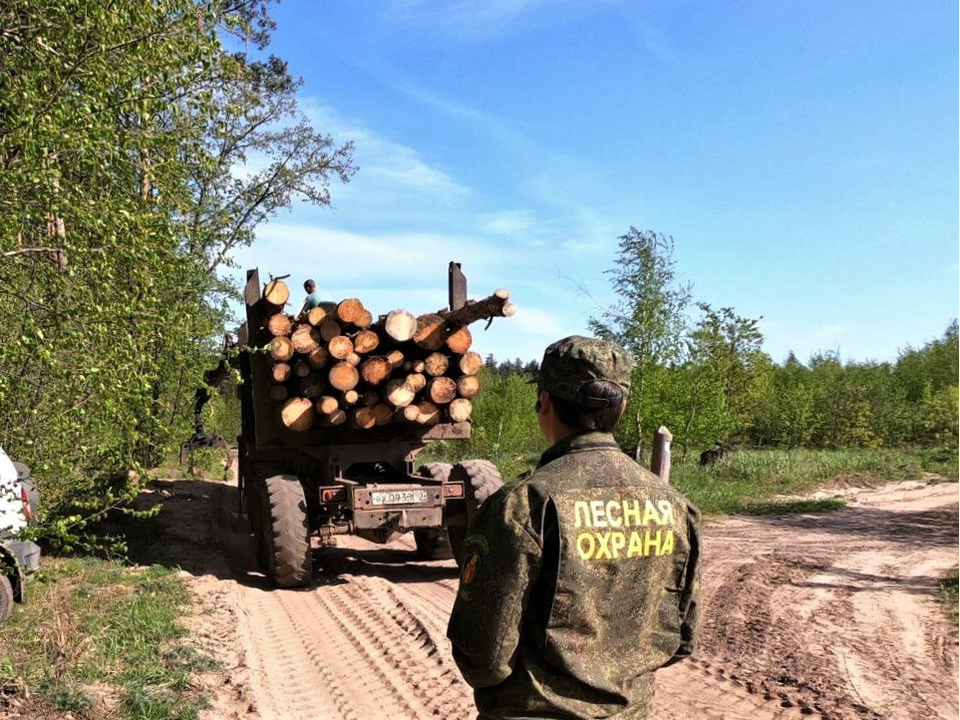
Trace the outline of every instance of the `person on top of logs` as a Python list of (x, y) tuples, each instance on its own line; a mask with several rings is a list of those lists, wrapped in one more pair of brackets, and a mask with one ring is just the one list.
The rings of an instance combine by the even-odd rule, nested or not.
[(304, 282), (304, 289), (307, 294), (295, 317), (300, 317), (319, 305), (321, 301), (315, 280), (309, 279)]
[(653, 672), (693, 653), (699, 619), (700, 513), (683, 495), (622, 452), (611, 433), (625, 409), (633, 361), (618, 345), (592, 338), (572, 336), (548, 346), (535, 381), (538, 385), (537, 417), (543, 434), (553, 442), (531, 475), (502, 487), (477, 510), (464, 543), (458, 593), (448, 627), (454, 659), (473, 691), (480, 718), (647, 718), (652, 715)]

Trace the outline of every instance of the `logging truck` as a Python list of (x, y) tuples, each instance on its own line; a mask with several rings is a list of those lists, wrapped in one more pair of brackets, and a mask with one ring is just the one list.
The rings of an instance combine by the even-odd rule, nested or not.
[(238, 332), (242, 430), (238, 443), (240, 497), (261, 567), (276, 587), (308, 586), (312, 579), (312, 540), (317, 537), (320, 546), (334, 544), (337, 535), (353, 534), (381, 544), (412, 530), (420, 558), (460, 556), (469, 514), (503, 483), (497, 470), (488, 460), (416, 466), (416, 456), (430, 441), (468, 439), (473, 398), (480, 390), (481, 357), (471, 350), (470, 323), (513, 315), (514, 308), (505, 289), (477, 302), (466, 299), (466, 280), (457, 263), (449, 263), (449, 306), (419, 317), (400, 309), (375, 318), (357, 297), (324, 304), (293, 316), (286, 312), (290, 291), (280, 277), (262, 283), (258, 269), (248, 270), (244, 295), (247, 319)]

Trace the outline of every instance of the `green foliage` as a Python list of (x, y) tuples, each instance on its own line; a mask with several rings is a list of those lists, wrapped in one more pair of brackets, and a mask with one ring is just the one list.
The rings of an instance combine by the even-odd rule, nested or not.
[(88, 687), (93, 684), (111, 686), (120, 704), (112, 718), (195, 718), (206, 701), (195, 692), (192, 674), (216, 669), (217, 665), (200, 651), (180, 641), (186, 635), (181, 620), (188, 610), (189, 595), (174, 571), (159, 567), (128, 568), (116, 562), (77, 558), (70, 560), (49, 560), (44, 580), (31, 586), (30, 602), (20, 607), (11, 620), (0, 627), (0, 693), (23, 694), (26, 688), (34, 689), (54, 707), (86, 716), (94, 707)]
[[(11, 456), (30, 464), (44, 497), (48, 529), (63, 547), (78, 547), (83, 519), (108, 507), (121, 506), (139, 491), (139, 479), (190, 434), (193, 391), (219, 354), (231, 291), (217, 274), (234, 249), (250, 242), (256, 225), (301, 196), (318, 205), (328, 204), (330, 179), (346, 180), (352, 172), (349, 145), (338, 146), (310, 126), (296, 107), (297, 84), (277, 57), (261, 62), (223, 48), (220, 40), (235, 35), (262, 49), (272, 29), (266, 3), (183, 0), (105, 5), (91, 0), (27, 0), (0, 5), (0, 78), (0, 353), (0, 443)], [(236, 172), (245, 162), (256, 160), (263, 171)]]
[(958, 620), (958, 590), (960, 590), (960, 574), (958, 574), (958, 568), (954, 567), (943, 575), (939, 582), (941, 597), (952, 620), (956, 624)]

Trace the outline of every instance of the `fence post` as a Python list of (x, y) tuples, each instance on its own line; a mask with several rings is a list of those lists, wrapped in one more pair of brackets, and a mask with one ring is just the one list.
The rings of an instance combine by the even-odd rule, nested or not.
[(671, 445), (673, 438), (669, 430), (664, 426), (660, 426), (656, 433), (653, 445), (651, 461), (651, 471), (662, 479), (665, 483), (670, 483), (671, 459)]

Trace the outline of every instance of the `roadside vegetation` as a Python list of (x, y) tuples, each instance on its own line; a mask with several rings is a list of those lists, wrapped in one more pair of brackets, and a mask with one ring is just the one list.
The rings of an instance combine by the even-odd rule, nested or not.
[(959, 614), (958, 613), (958, 588), (960, 588), (960, 574), (957, 567), (954, 567), (941, 578), (939, 584), (940, 585), (941, 597), (952, 620), (955, 625), (958, 621)]
[(46, 560), (42, 577), (29, 584), (29, 599), (0, 630), (0, 714), (8, 710), (21, 717), (41, 717), (52, 712), (72, 713), (74, 717), (93, 718), (108, 717), (143, 720), (170, 718), (192, 720), (207, 703), (196, 685), (196, 673), (218, 669), (215, 663), (189, 641), (181, 619), (190, 612), (190, 598), (183, 583), (173, 570), (160, 567), (130, 567), (114, 561), (75, 558)]

